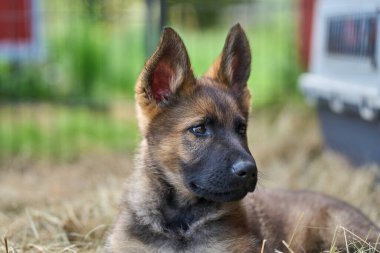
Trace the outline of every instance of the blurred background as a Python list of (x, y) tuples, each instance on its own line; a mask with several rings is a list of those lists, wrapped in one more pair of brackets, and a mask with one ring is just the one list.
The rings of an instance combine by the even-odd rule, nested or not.
[(220, 53), (229, 28), (238, 21), (243, 27), (250, 41), (253, 59), (251, 77), (248, 84), (253, 95), (249, 137), (250, 146), (261, 171), (261, 186), (317, 190), (339, 197), (360, 208), (379, 224), (380, 220), (380, 188), (379, 184), (380, 142), (380, 124), (377, 115), (380, 105), (380, 74), (378, 70), (378, 12), (380, 2), (376, 0), (363, 0), (359, 6), (355, 1), (313, 0), (66, 0), (0, 0), (0, 252), (6, 252), (5, 243), (9, 252), (101, 252), (106, 232), (116, 214), (123, 182), (133, 168), (133, 155), (140, 139), (134, 111), (134, 84), (146, 60), (156, 47), (162, 27), (171, 26), (178, 32), (186, 44), (195, 74), (202, 75)]
[(296, 5), (293, 1), (149, 1), (116, 1), (88, 0), (74, 1), (4, 0), (1, 12), (1, 35), (0, 90), (1, 107), (0, 156), (19, 154), (26, 156), (63, 159), (70, 158), (90, 149), (101, 148), (120, 150), (133, 150), (138, 139), (135, 124), (117, 117), (112, 113), (133, 113), (133, 107), (117, 106), (133, 100), (134, 84), (146, 59), (156, 47), (162, 26), (173, 26), (181, 35), (187, 46), (195, 73), (199, 75), (205, 72), (221, 51), (228, 29), (237, 22), (242, 23), (252, 43), (253, 53), (253, 70), (250, 85), (254, 90), (254, 107), (261, 107), (280, 102), (296, 96), (299, 66), (297, 61)]

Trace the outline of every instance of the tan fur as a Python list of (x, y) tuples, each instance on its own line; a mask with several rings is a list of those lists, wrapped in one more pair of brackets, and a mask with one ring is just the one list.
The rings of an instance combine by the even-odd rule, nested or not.
[[(324, 195), (303, 191), (267, 190), (259, 188), (246, 196), (243, 200), (230, 202), (215, 202), (201, 199), (186, 186), (184, 178), (183, 164), (196, 163), (201, 161), (198, 151), (207, 152), (212, 143), (212, 139), (198, 138), (187, 129), (192, 126), (196, 125), (206, 117), (210, 117), (225, 129), (234, 129), (236, 117), (247, 121), (250, 104), (250, 96), (246, 82), (249, 76), (250, 64), (249, 44), (241, 27), (238, 25), (233, 27), (227, 37), (225, 46), (220, 56), (203, 78), (195, 79), (192, 73), (186, 50), (179, 36), (172, 29), (166, 29), (157, 50), (148, 61), (136, 85), (136, 97), (139, 126), (142, 133), (142, 140), (136, 160), (133, 174), (126, 183), (120, 212), (108, 239), (107, 250), (111, 253), (224, 253), (272, 252), (276, 250), (289, 252), (283, 241), (295, 252), (319, 252), (329, 249), (334, 238), (336, 247), (344, 251), (347, 243), (341, 233), (334, 237), (336, 228), (344, 227), (362, 238), (367, 238), (370, 243), (375, 243), (380, 230), (359, 211), (344, 203)], [(240, 138), (229, 138), (228, 148), (242, 149), (246, 145)], [(156, 72), (158, 66), (166, 73)], [(178, 217), (189, 223), (182, 224)], [(263, 240), (267, 243), (262, 250)], [(174, 228), (169, 225), (174, 222)]]
[(203, 75), (206, 77), (208, 77), (214, 80), (218, 79), (218, 76), (219, 68), (221, 60), (221, 56), (219, 56), (212, 64), (208, 71)]

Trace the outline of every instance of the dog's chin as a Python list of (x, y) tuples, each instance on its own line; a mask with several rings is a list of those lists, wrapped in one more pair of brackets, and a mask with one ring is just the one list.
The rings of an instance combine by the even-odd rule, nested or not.
[(237, 201), (242, 199), (247, 195), (248, 191), (247, 189), (243, 188), (230, 190), (226, 189), (222, 191), (218, 191), (216, 190), (204, 187), (192, 182), (189, 185), (192, 192), (199, 197), (212, 201), (219, 202), (228, 202)]

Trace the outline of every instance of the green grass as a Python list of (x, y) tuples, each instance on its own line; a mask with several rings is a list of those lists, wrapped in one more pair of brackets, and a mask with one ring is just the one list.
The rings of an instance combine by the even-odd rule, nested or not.
[(119, 29), (115, 31), (108, 31), (104, 24), (98, 24), (85, 20), (80, 19), (72, 21), (72, 25), (69, 23), (61, 33), (52, 36), (51, 49), (54, 65), (54, 71), (61, 74), (61, 79), (54, 81), (58, 82), (61, 89), (60, 93), (68, 98), (73, 97), (77, 97), (89, 99), (97, 101), (106, 101), (111, 99), (116, 96), (125, 96), (133, 98), (134, 84), (144, 60), (143, 41), (143, 32), (141, 28)]
[[(297, 87), (297, 79), (301, 70), (298, 63), (296, 39), (297, 37), (295, 16), (297, 12), (288, 5), (284, 4), (276, 6), (273, 2), (273, 8), (268, 18), (263, 17), (264, 22), (248, 26), (243, 25), (251, 45), (252, 60), (251, 75), (248, 83), (253, 95), (253, 104), (256, 108), (285, 102), (299, 97), (299, 93)], [(183, 39), (188, 50), (193, 69), (196, 75), (200, 75), (206, 72), (211, 64), (221, 52), (229, 29), (232, 24), (226, 24), (206, 30), (194, 30), (182, 27), (175, 24), (173, 25)]]
[[(134, 10), (128, 10), (119, 18), (120, 13), (114, 10), (109, 15), (119, 21), (111, 22), (95, 17), (90, 17), (81, 1), (46, 1), (45, 24), (46, 57), (43, 64), (23, 65), (16, 73), (11, 67), (4, 63), (0, 65), (0, 99), (66, 100), (101, 101), (111, 101), (116, 96), (133, 98), (134, 84), (144, 64), (145, 59), (144, 24), (128, 18)], [(287, 100), (297, 93), (296, 88), (297, 76), (299, 72), (297, 61), (295, 37), (296, 39), (294, 12), (289, 8), (283, 11), (279, 8), (274, 8), (275, 15), (265, 22), (245, 27), (252, 49), (252, 74), (249, 82), (254, 98), (253, 102), (255, 106), (262, 106)], [(231, 24), (218, 26), (211, 29), (204, 30), (182, 27), (178, 21), (172, 25), (179, 33), (187, 46), (194, 70), (197, 75), (203, 74), (220, 53), (227, 33)]]
[[(48, 101), (63, 102), (67, 104), (83, 104), (108, 105), (112, 107), (114, 100), (133, 100), (135, 82), (145, 62), (144, 24), (133, 20), (131, 16), (135, 11), (129, 10), (125, 12), (109, 11), (117, 21), (108, 21), (100, 18), (88, 16), (81, 1), (59, 1), (45, 1), (45, 30), (46, 56), (44, 61), (36, 64), (30, 63), (16, 67), (6, 63), (0, 63), (0, 100), (16, 101)], [(70, 157), (90, 149), (132, 150), (136, 144), (137, 129), (134, 120), (125, 122), (106, 113), (95, 112), (84, 107), (74, 107), (52, 106), (49, 113), (32, 107), (26, 114), (20, 108), (9, 106), (0, 106), (0, 156), (16, 155), (51, 157)], [(295, 41), (294, 13), (290, 11), (279, 11), (277, 7), (277, 13), (271, 21), (245, 28), (252, 48), (252, 69), (249, 84), (253, 97), (252, 101), (255, 108), (276, 104), (278, 105), (298, 97), (296, 85), (299, 68), (297, 64)], [(182, 27), (176, 22), (173, 26), (183, 39), (187, 47), (194, 71), (197, 76), (204, 74), (214, 60), (221, 52), (230, 24), (203, 30)], [(38, 118), (42, 115), (48, 118), (48, 126), (42, 124)]]
[[(106, 101), (113, 100), (115, 96), (119, 96), (133, 98), (134, 84), (145, 60), (144, 43), (144, 25), (136, 22), (129, 23), (128, 17), (130, 13), (128, 12), (117, 22), (107, 22), (101, 19), (88, 17), (82, 1), (72, 1), (46, 1), (44, 16), (44, 46), (45, 54), (44, 59), (40, 62), (21, 63), (16, 65), (2, 61), (0, 65), (0, 99), (9, 101), (20, 100), (44, 101), (59, 100)], [(116, 10), (114, 16), (121, 15)]]
[[(1, 122), (0, 131), (0, 157), (11, 157), (15, 155), (19, 155), (32, 158), (48, 158), (60, 160), (72, 159), (86, 152), (97, 151), (102, 150), (128, 152), (133, 152), (139, 139), (136, 121), (134, 117), (130, 118), (117, 118), (106, 112), (93, 111), (87, 108), (71, 108), (59, 106), (32, 106), (28, 107), (24, 105), (23, 106), (9, 107), (1, 108), (0, 113)], [(134, 109), (126, 107), (126, 110)]]
[(80, 19), (67, 26), (67, 30), (55, 35), (52, 41), (51, 50), (53, 53), (56, 71), (62, 73), (63, 78), (60, 85), (67, 88), (63, 93), (67, 96), (75, 96), (100, 100), (106, 100), (118, 95), (133, 97), (134, 85), (136, 79), (143, 65), (144, 60), (143, 39), (143, 31), (141, 27), (135, 27), (127, 29), (116, 29), (116, 31), (108, 31), (104, 24), (95, 24), (89, 21)]
[[(45, 111), (40, 112), (38, 108), (33, 108), (24, 114), (22, 108), (11, 107), (0, 108), (0, 156), (6, 157), (17, 155), (36, 157), (44, 157), (58, 159), (69, 159), (87, 151), (98, 149), (131, 151), (135, 148), (138, 138), (136, 123), (134, 119), (124, 122), (107, 114), (79, 107), (51, 107), (50, 111), (44, 116)], [(80, 101), (95, 100), (112, 106), (112, 102), (115, 98), (131, 100), (133, 96), (134, 84), (143, 66), (143, 31), (138, 28), (131, 28), (105, 39), (101, 36), (104, 31), (99, 27), (84, 29), (87, 25), (74, 31), (70, 41), (65, 39), (66, 33), (55, 36), (56, 41), (52, 43), (52, 47), (57, 49), (53, 55), (55, 64), (50, 67), (55, 70), (49, 70), (60, 74), (62, 79), (51, 79), (58, 84), (52, 87), (57, 88), (55, 97), (62, 97), (67, 101)], [(255, 108), (281, 103), (296, 96), (296, 80), (298, 71), (290, 38), (278, 43), (278, 34), (270, 32), (264, 27), (246, 31), (252, 46), (252, 71), (249, 84), (253, 97), (253, 104)], [(199, 76), (205, 73), (216, 57), (220, 54), (228, 29), (221, 28), (203, 32), (178, 28), (178, 31), (186, 44), (195, 74)], [(42, 124), (34, 115), (41, 115), (48, 118), (48, 126)], [(40, 93), (31, 86), (37, 97), (45, 93), (48, 98), (49, 92)], [(81, 81), (89, 86), (80, 85)], [(44, 86), (50, 80), (44, 80)], [(38, 83), (34, 78), (32, 83)]]

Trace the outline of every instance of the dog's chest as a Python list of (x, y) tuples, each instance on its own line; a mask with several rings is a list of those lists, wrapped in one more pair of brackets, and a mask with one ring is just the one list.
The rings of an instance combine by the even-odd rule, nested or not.
[[(172, 252), (190, 253), (195, 252), (232, 252), (227, 249), (229, 244), (231, 244), (231, 239), (235, 237), (230, 233), (226, 238), (226, 218), (222, 215), (217, 215), (214, 204), (201, 200), (195, 204), (189, 205), (179, 205), (178, 203), (170, 201), (166, 203), (160, 208), (161, 218), (161, 232), (154, 231), (149, 225), (139, 225), (136, 219), (134, 226), (130, 227), (132, 236), (145, 245), (149, 245), (153, 252), (163, 252), (167, 253)], [(236, 238), (239, 239), (238, 235)]]

